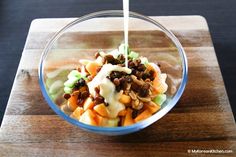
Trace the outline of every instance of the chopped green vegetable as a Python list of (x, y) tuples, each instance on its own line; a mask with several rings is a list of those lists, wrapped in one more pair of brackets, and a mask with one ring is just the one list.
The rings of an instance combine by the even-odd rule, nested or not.
[(77, 77), (79, 80), (82, 76), (82, 74), (76, 70), (73, 70), (69, 73), (68, 78), (69, 79), (73, 77)]
[(53, 94), (57, 93), (60, 89), (61, 88), (63, 87), (63, 82), (60, 80), (58, 80), (53, 83), (51, 85), (49, 89), (49, 93), (52, 94)]
[[(68, 88), (64, 88), (64, 89), (66, 93), (70, 93), (75, 84), (78, 80), (82, 78), (86, 80), (87, 80), (86, 76), (85, 76), (81, 73), (76, 70), (72, 70), (67, 77), (68, 77), (68, 79), (64, 84), (65, 87), (69, 87)], [(71, 89), (68, 89), (69, 88)]]
[(56, 99), (56, 94), (53, 94), (51, 95), (50, 96), (53, 101)]
[(58, 98), (60, 98), (63, 93), (63, 89), (58, 90), (56, 93), (52, 94), (49, 94), (52, 100), (54, 101)]
[(107, 124), (107, 126), (112, 127), (117, 127), (119, 122), (119, 118), (116, 118), (112, 119), (108, 119)]
[(159, 94), (154, 98), (153, 102), (154, 102), (159, 105), (162, 105), (166, 100), (166, 95), (164, 94)]
[(64, 92), (68, 94), (72, 93), (72, 88), (68, 87), (64, 87)]
[(139, 54), (133, 51), (131, 51), (128, 56), (133, 59), (137, 59), (139, 56)]
[(55, 80), (48, 78), (48, 80), (47, 78), (45, 83), (47, 88), (49, 89), (52, 84), (53, 84)]
[(72, 88), (74, 85), (79, 79), (80, 78), (74, 77), (69, 77), (71, 78), (67, 80), (64, 84), (64, 86)]
[(147, 58), (145, 57), (140, 57), (141, 63), (145, 65), (147, 65), (149, 63)]
[[(121, 44), (118, 49), (121, 54), (125, 54), (125, 44)], [(127, 51), (128, 50), (127, 54), (131, 53), (130, 52), (130, 49), (128, 45)]]

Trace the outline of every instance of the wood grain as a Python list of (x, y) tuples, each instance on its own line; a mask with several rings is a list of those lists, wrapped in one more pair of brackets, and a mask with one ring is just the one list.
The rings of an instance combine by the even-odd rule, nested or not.
[[(189, 62), (189, 80), (184, 93), (177, 105), (164, 117), (149, 127), (136, 133), (123, 136), (111, 137), (93, 134), (84, 131), (64, 121), (51, 110), (45, 101), (42, 95), (39, 87), (37, 70), (40, 56), (46, 43), (54, 33), (73, 19), (39, 19), (32, 22), (25, 47), (23, 52), (5, 114), (0, 131), (0, 156), (185, 156), (194, 155), (203, 156), (215, 154), (190, 154), (186, 151), (190, 149), (206, 149), (231, 150), (234, 152), (227, 154), (219, 154), (223, 156), (234, 156), (236, 152), (236, 128), (220, 71), (211, 40), (206, 21), (200, 16), (181, 16), (177, 17), (154, 17), (175, 33), (183, 45)], [(166, 51), (164, 42), (160, 49), (149, 47), (144, 47), (140, 48), (151, 54), (159, 50)], [(63, 51), (73, 52), (76, 53), (81, 50), (75, 49), (73, 47), (63, 47)], [(117, 30), (110, 33), (122, 38), (118, 28), (113, 28)], [(84, 39), (83, 34), (76, 38), (75, 46), (79, 40)], [(150, 29), (149, 34), (154, 37), (158, 33)], [(94, 44), (94, 49), (101, 44), (100, 42)], [(89, 37), (94, 39), (94, 33)], [(85, 52), (91, 52), (93, 49), (89, 49)], [(105, 48), (109, 48), (109, 45), (104, 45)], [(107, 40), (105, 36), (102, 40)], [(155, 46), (155, 42), (150, 44)]]

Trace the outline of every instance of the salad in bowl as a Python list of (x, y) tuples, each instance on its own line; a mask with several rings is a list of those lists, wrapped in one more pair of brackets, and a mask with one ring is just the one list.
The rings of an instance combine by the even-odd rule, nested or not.
[(128, 67), (125, 66), (125, 47), (122, 43), (119, 48), (106, 53), (101, 50), (96, 53), (93, 60), (83, 59), (78, 60), (81, 64), (68, 74), (68, 79), (64, 83), (64, 98), (68, 101), (63, 105), (61, 107), (62, 111), (68, 114), (73, 118), (83, 123), (96, 126), (109, 127), (115, 127), (132, 125), (132, 124), (137, 123), (151, 116), (159, 110), (166, 99), (166, 92), (168, 88), (166, 81), (167, 75), (161, 72), (160, 67), (156, 64), (148, 61), (146, 57), (138, 55), (140, 54), (129, 49), (128, 50)]
[(66, 121), (84, 130), (96, 133), (108, 135), (122, 135), (138, 131), (148, 126), (157, 121), (169, 112), (176, 104), (183, 93), (187, 80), (188, 67), (187, 60), (183, 47), (173, 33), (156, 21), (146, 16), (134, 12), (130, 12), (129, 29), (129, 41), (127, 45), (122, 44), (124, 39), (123, 24), (123, 12), (118, 10), (108, 10), (89, 14), (74, 20), (70, 22), (53, 36), (46, 46), (41, 57), (38, 71), (40, 88), (46, 101), (55, 113), (61, 117)]

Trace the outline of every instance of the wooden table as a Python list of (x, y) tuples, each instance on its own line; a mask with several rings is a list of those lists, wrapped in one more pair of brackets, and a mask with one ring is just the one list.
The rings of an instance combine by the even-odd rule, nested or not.
[(232, 153), (219, 154), (223, 156), (227, 155), (232, 156), (236, 155), (236, 129), (235, 124), (214, 50), (206, 21), (200, 16), (172, 16), (168, 17), (153, 17), (175, 33), (183, 45), (186, 52), (189, 63), (189, 80), (185, 91), (182, 97), (173, 110), (157, 122), (142, 131), (132, 134), (121, 136), (110, 137), (86, 132), (64, 121), (51, 110), (45, 101), (39, 88), (37, 69), (40, 56), (45, 45), (54, 32), (58, 30), (74, 19), (37, 19), (32, 22), (14, 83), (0, 131), (0, 156), (137, 156), (188, 156), (195, 155), (200, 156), (211, 155), (213, 156), (217, 154), (195, 154), (190, 151), (199, 150), (228, 150)]

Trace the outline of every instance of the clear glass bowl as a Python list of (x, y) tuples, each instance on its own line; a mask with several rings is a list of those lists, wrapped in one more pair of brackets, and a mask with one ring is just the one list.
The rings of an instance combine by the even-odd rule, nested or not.
[(85, 124), (74, 119), (60, 109), (65, 102), (63, 95), (63, 83), (67, 78), (69, 71), (76, 68), (79, 64), (79, 59), (85, 59), (93, 58), (95, 52), (101, 49), (106, 52), (117, 47), (122, 43), (124, 38), (123, 34), (123, 12), (120, 10), (111, 10), (107, 11), (104, 11), (92, 13), (79, 18), (75, 20), (67, 25), (54, 35), (45, 48), (41, 57), (39, 68), (39, 82), (42, 93), (50, 107), (61, 117), (72, 124), (89, 131), (101, 134), (110, 135), (120, 135), (135, 132), (148, 126), (160, 119), (172, 109), (180, 98), (184, 90), (187, 80), (187, 75), (188, 71), (187, 60), (183, 48), (178, 40), (173, 33), (156, 21), (146, 16), (134, 12), (130, 12), (129, 29), (129, 45), (131, 49), (138, 52), (143, 56), (147, 57), (150, 61), (161, 64), (161, 71), (168, 74), (167, 83), (169, 86), (167, 93), (167, 101), (164, 103), (159, 111), (149, 118), (133, 125), (122, 127), (98, 127)]

